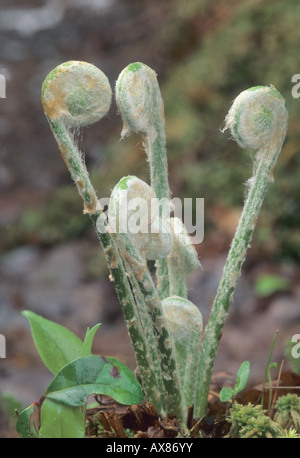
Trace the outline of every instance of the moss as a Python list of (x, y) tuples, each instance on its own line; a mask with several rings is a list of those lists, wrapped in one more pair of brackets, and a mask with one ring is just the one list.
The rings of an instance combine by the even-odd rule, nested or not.
[(265, 412), (260, 405), (255, 406), (250, 403), (246, 405), (242, 405), (235, 402), (232, 407), (228, 420), (231, 425), (231, 427), (227, 437), (234, 438), (275, 438), (284, 437), (284, 432), (278, 424), (271, 420), (271, 418), (265, 415)]
[(281, 427), (285, 429), (292, 428), (299, 432), (300, 432), (300, 397), (295, 394), (290, 393), (285, 396), (281, 396), (277, 401), (275, 405), (276, 413), (274, 419), (277, 423), (279, 423)]

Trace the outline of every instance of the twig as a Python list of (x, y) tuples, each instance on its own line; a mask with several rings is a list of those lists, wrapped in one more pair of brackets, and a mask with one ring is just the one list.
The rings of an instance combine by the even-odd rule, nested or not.
[[(270, 360), (273, 350), (275, 344), (279, 331), (280, 330), (276, 330), (273, 340), (268, 357), (267, 363), (264, 375), (263, 383), (263, 387), (261, 400), (261, 404), (263, 407), (264, 397), (265, 387), (268, 370), (270, 362)], [(269, 390), (272, 390), (272, 387), (270, 387)]]
[(269, 412), (269, 416), (272, 417), (274, 408), (277, 399), (278, 393), (278, 391), (281, 375), (284, 363), (284, 360), (282, 360), (278, 374), (276, 385), (276, 387), (274, 391), (274, 396), (272, 402), (271, 408)]

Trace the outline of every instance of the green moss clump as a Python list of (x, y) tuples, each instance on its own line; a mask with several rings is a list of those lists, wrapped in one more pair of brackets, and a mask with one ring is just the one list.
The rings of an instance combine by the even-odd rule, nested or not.
[(300, 432), (300, 397), (295, 394), (288, 393), (287, 395), (280, 397), (277, 401), (275, 405), (276, 413), (274, 419), (283, 429), (293, 428), (298, 432)]
[(244, 406), (235, 402), (232, 407), (228, 420), (231, 425), (229, 433), (227, 437), (234, 438), (280, 438), (285, 437), (284, 431), (282, 429), (278, 424), (271, 420), (271, 418), (265, 415), (265, 412), (260, 405), (254, 406), (250, 403)]

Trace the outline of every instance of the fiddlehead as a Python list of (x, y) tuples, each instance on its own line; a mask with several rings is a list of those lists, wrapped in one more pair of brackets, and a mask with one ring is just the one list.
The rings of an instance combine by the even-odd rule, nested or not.
[[(116, 85), (116, 101), (123, 120), (122, 138), (132, 131), (142, 134), (144, 139), (144, 145), (150, 167), (151, 186), (160, 202), (160, 211), (164, 220), (168, 219), (170, 215), (170, 192), (169, 188), (165, 128), (164, 109), (156, 74), (151, 68), (141, 62), (137, 62), (129, 65), (122, 71), (118, 78)], [(156, 262), (157, 268), (157, 285), (161, 299), (169, 295), (169, 282), (167, 261), (163, 259)]]
[(186, 418), (188, 407), (195, 404), (195, 399), (197, 383), (198, 368), (200, 357), (202, 333), (203, 324), (201, 312), (193, 303), (185, 298), (176, 296), (172, 296), (163, 300), (162, 304), (164, 315), (167, 321), (170, 332), (174, 341), (176, 360), (179, 368), (182, 390), (185, 403), (185, 413), (184, 418)]
[(197, 401), (196, 408), (196, 415), (201, 417), (205, 414), (211, 374), (219, 342), (230, 303), (253, 233), (262, 204), (279, 154), (286, 134), (288, 116), (284, 100), (280, 93), (272, 87), (266, 87), (258, 86), (243, 92), (236, 98), (226, 118), (225, 129), (229, 128), (233, 136), (241, 146), (257, 151), (254, 166), (254, 174), (251, 180), (247, 196), (235, 235), (232, 241), (230, 250), (224, 268), (221, 280), (219, 285), (209, 321), (206, 327), (199, 368)]
[(58, 66), (49, 73), (42, 86), (42, 102), (45, 113), (64, 160), (77, 187), (78, 191), (84, 202), (84, 213), (92, 214), (96, 212), (99, 206), (95, 191), (90, 181), (83, 157), (77, 147), (70, 129), (94, 123), (102, 118), (108, 112), (111, 101), (111, 89), (107, 78), (101, 70), (91, 64), (78, 61), (69, 61)]
[(110, 278), (114, 282), (127, 327), (135, 353), (141, 376), (143, 380), (146, 397), (155, 405), (160, 412), (164, 413), (164, 402), (161, 391), (157, 388), (161, 384), (155, 368), (156, 360), (150, 350), (150, 344), (145, 338), (144, 331), (136, 305), (136, 298), (129, 281), (123, 259), (115, 242), (113, 235), (107, 231), (105, 216), (98, 200), (87, 171), (83, 155), (79, 150), (74, 139), (72, 130), (95, 122), (102, 118), (108, 111), (111, 101), (111, 89), (107, 78), (102, 71), (91, 64), (83, 62), (71, 61), (60, 65), (50, 72), (42, 85), (42, 101), (45, 113), (64, 160), (76, 185), (84, 204), (84, 212), (90, 216), (104, 251), (110, 272)]
[(190, 237), (185, 226), (179, 217), (171, 218), (171, 225), (173, 240), (173, 246), (171, 251), (167, 258), (169, 272), (170, 290), (170, 294), (176, 296), (187, 297), (186, 280), (186, 276), (193, 272), (201, 266), (195, 247), (192, 245)]

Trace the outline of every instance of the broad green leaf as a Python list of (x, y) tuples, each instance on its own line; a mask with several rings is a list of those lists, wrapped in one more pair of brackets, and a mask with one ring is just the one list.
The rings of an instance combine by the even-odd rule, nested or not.
[(45, 393), (46, 398), (71, 406), (82, 406), (86, 401), (88, 396), (95, 394), (104, 394), (108, 395), (120, 403), (129, 405), (140, 403), (143, 399), (143, 392), (141, 386), (132, 372), (124, 365), (114, 358), (95, 355), (91, 355), (76, 359), (62, 368), (49, 385)]
[(240, 367), (237, 373), (236, 384), (234, 388), (234, 394), (236, 394), (244, 389), (247, 383), (249, 377), (250, 369), (250, 362), (248, 361), (244, 361), (240, 366)]
[(101, 325), (102, 324), (97, 324), (91, 329), (88, 328), (86, 332), (85, 338), (83, 343), (83, 347), (81, 353), (81, 357), (87, 356), (91, 354), (92, 345), (95, 333), (99, 328)]
[(22, 411), (18, 417), (16, 424), (16, 429), (21, 438), (30, 438), (37, 437), (37, 433), (32, 423), (31, 422), (31, 418), (34, 412), (34, 410), (36, 403), (32, 403), (31, 405)]
[(84, 438), (85, 434), (85, 416), (81, 407), (72, 407), (55, 402), (48, 399), (45, 399), (42, 405), (41, 412), (41, 427), (39, 431), (39, 438)]
[(221, 390), (219, 395), (220, 397), (221, 402), (227, 402), (233, 397), (234, 393), (233, 389), (232, 389), (229, 387), (223, 387)]
[(68, 363), (81, 355), (83, 347), (83, 342), (75, 335), (65, 327), (40, 316), (31, 311), (23, 311), (22, 314), (29, 320), (34, 341), (38, 351), (44, 363), (51, 372), (55, 374)]

